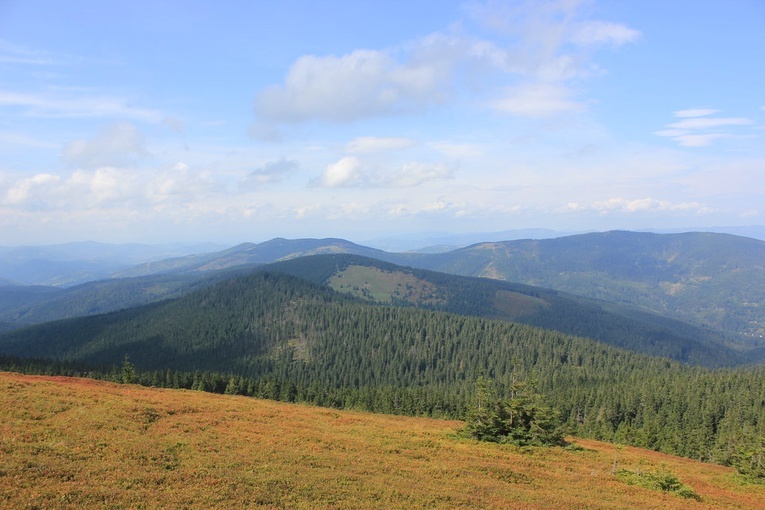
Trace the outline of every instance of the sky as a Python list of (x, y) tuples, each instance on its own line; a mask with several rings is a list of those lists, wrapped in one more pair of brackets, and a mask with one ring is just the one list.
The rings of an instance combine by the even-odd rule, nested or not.
[(541, 228), (568, 231), (765, 225), (765, 3), (760, 0), (603, 0), (413, 1), (409, 0), (219, 1), (181, 0), (0, 0), (0, 245), (48, 244), (89, 240), (105, 242), (260, 242), (275, 237), (339, 237), (358, 242), (390, 235), (484, 232)]

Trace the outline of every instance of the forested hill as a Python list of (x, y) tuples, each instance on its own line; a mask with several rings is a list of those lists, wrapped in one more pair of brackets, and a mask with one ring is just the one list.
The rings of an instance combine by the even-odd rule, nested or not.
[(765, 346), (765, 241), (724, 234), (694, 232), (678, 234), (657, 234), (620, 231), (613, 231), (539, 240), (524, 240), (478, 244), (452, 252), (411, 260), (412, 265), (438, 271), (469, 276), (481, 276), (555, 289), (614, 302), (635, 305), (657, 313), (738, 334), (742, 343), (750, 347)]
[(301, 256), (332, 253), (356, 254), (401, 265), (466, 276), (478, 276), (526, 284), (638, 307), (657, 313), (737, 335), (742, 348), (765, 347), (765, 241), (726, 234), (698, 232), (671, 234), (612, 231), (544, 239), (480, 243), (446, 253), (391, 253), (362, 246), (340, 239), (276, 239), (260, 244), (247, 243), (221, 252), (157, 262), (138, 267), (121, 276), (173, 271), (197, 272), (217, 270), (249, 263), (270, 263)]
[(470, 278), (400, 266), (369, 258), (346, 254), (340, 255), (320, 255), (280, 262), (265, 266), (268, 270), (285, 272), (373, 302), (431, 309), (466, 315), (513, 321), (597, 340), (615, 346), (646, 354), (667, 357), (686, 363), (708, 366), (731, 366), (746, 360), (754, 363), (753, 353), (735, 351), (725, 346), (729, 339), (719, 333), (629, 307), (542, 288), (482, 278)]
[[(246, 243), (223, 251), (152, 262), (112, 276), (162, 276), (165, 282), (125, 291), (117, 307), (131, 306), (153, 299), (179, 295), (187, 282), (203, 275), (250, 264), (266, 264), (310, 255), (346, 253), (360, 255), (401, 265), (466, 276), (479, 276), (553, 289), (635, 307), (729, 334), (741, 349), (761, 349), (765, 347), (765, 241), (724, 234), (695, 232), (679, 234), (660, 234), (615, 231), (545, 239), (481, 243), (447, 253), (432, 254), (412, 253), (391, 253), (362, 246), (340, 239), (274, 239), (260, 244)], [(137, 281), (115, 280), (95, 286), (77, 288), (81, 307), (69, 306), (64, 295), (44, 301), (38, 293), (28, 307), (9, 294), (29, 296), (36, 292), (26, 288), (19, 292), (7, 286), (0, 289), (0, 321), (27, 323), (80, 313), (99, 313), (110, 309), (109, 300), (123, 282), (132, 285)]]
[(229, 392), (386, 412), (462, 417), (471, 400), (479, 375), (494, 380), (501, 395), (516, 376), (534, 379), (564, 420), (578, 434), (648, 447), (686, 456), (726, 463), (750, 451), (765, 431), (765, 375), (761, 369), (711, 371), (630, 353), (597, 342), (519, 324), (407, 307), (372, 305), (292, 276), (263, 272), (227, 280), (179, 299), (115, 313), (46, 324), (0, 336), (0, 354), (117, 365), (127, 356), (138, 369), (159, 385), (183, 384), (173, 371), (214, 371), (222, 375), (197, 372), (193, 385), (196, 389), (226, 388)]
[(352, 255), (340, 254), (298, 257), (266, 266), (248, 266), (223, 270), (186, 273), (174, 272), (140, 277), (104, 280), (65, 289), (45, 287), (6, 287), (0, 293), (0, 320), (25, 325), (72, 317), (97, 314), (182, 296), (238, 274), (245, 274), (259, 269), (285, 272), (373, 302), (418, 307), (461, 314), (513, 321), (595, 339), (608, 344), (647, 354), (664, 356), (687, 363), (708, 366), (728, 366), (759, 360), (752, 353), (729, 348), (730, 339), (723, 334), (621, 305), (599, 301), (552, 290), (481, 278), (470, 278), (403, 267), (373, 259)]

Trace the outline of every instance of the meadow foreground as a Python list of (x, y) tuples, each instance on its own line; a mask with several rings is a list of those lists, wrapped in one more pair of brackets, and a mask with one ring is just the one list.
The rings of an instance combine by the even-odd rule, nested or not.
[[(743, 483), (732, 469), (633, 448), (571, 438), (574, 448), (523, 448), (475, 442), (454, 437), (462, 422), (359, 413), (192, 391), (158, 389), (81, 379), (0, 373), (0, 505), (4, 508), (658, 508), (765, 508), (765, 486)], [(673, 474), (698, 497), (693, 499), (627, 484), (618, 472)]]

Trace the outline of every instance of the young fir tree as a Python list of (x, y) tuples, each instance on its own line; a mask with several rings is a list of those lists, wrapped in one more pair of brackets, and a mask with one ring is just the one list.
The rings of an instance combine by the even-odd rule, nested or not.
[(466, 426), (462, 432), (469, 437), (484, 441), (515, 444), (521, 446), (552, 446), (565, 444), (558, 414), (555, 410), (545, 404), (542, 396), (534, 390), (534, 386), (524, 382), (514, 382), (510, 391), (510, 399), (504, 400), (496, 397), (490, 389), (488, 381), (481, 377), (476, 384), (476, 397), (474, 406), (468, 413)]
[(137, 379), (135, 369), (133, 365), (129, 360), (128, 355), (125, 355), (122, 364), (120, 378), (120, 382), (124, 384), (130, 384), (135, 383)]

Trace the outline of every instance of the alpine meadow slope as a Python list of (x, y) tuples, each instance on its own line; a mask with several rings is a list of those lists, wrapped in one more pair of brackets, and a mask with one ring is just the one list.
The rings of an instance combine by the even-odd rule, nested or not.
[[(755, 508), (765, 500), (765, 487), (742, 483), (732, 469), (633, 448), (574, 438), (574, 448), (529, 449), (464, 440), (453, 435), (462, 422), (341, 411), (248, 398), (187, 391), (166, 390), (72, 378), (28, 376), (0, 372), (0, 504), (6, 509), (112, 507), (201, 508), (465, 508), (550, 509), (576, 506), (597, 509), (636, 508), (693, 509), (722, 508)], [(677, 478), (694, 492), (698, 499), (687, 499), (670, 492), (633, 485), (620, 474), (639, 472)]]

